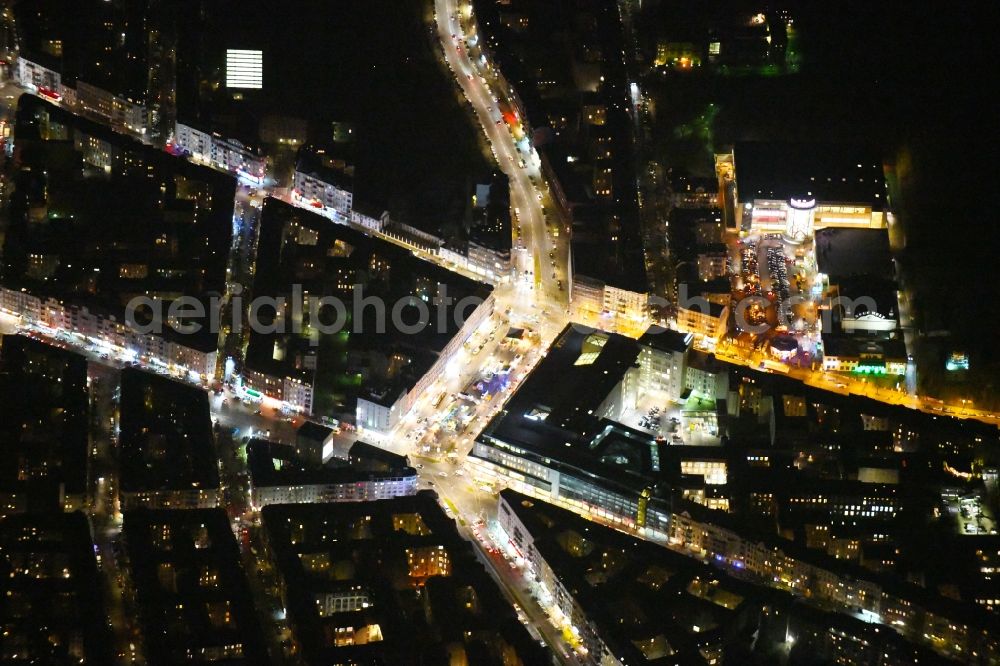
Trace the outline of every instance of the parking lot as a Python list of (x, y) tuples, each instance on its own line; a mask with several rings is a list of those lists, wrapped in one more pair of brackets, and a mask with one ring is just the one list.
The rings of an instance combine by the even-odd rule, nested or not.
[(949, 512), (955, 519), (958, 533), (962, 535), (997, 535), (997, 523), (995, 515), (978, 494), (971, 493), (963, 495), (949, 495), (944, 497), (945, 504)]
[(640, 397), (635, 408), (626, 410), (621, 418), (623, 423), (674, 445), (688, 445), (711, 446), (721, 444), (713, 406), (708, 403), (702, 404), (697, 398), (679, 402), (674, 402), (661, 395), (645, 395)]

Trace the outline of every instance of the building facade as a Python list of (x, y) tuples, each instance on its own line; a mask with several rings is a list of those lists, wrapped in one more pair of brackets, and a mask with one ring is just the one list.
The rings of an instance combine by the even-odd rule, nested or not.
[[(676, 349), (669, 349), (647, 344), (643, 344), (640, 349), (639, 364), (640, 390), (644, 393), (654, 391), (659, 391), (665, 393), (669, 399), (675, 401), (679, 399), (685, 384), (684, 380), (687, 352), (686, 346)], [(686, 341), (690, 343), (690, 334)]]
[(294, 376), (275, 376), (245, 366), (240, 376), (240, 380), (243, 388), (250, 392), (251, 397), (265, 396), (278, 402), (284, 403), (294, 410), (308, 414), (312, 413), (314, 393), (314, 387), (310, 373), (299, 373)]
[(82, 110), (90, 112), (112, 127), (121, 131), (126, 131), (140, 135), (145, 135), (149, 127), (149, 113), (145, 106), (137, 101), (121, 97), (101, 88), (78, 80), (76, 88), (76, 96), (77, 106)]
[(293, 187), (302, 198), (308, 201), (318, 201), (325, 207), (333, 211), (346, 219), (350, 219), (353, 205), (353, 193), (347, 188), (332, 182), (325, 181), (316, 174), (295, 170), (293, 177)]
[(411, 474), (376, 475), (372, 474), (360, 475), (356, 479), (314, 483), (294, 483), (267, 485), (254, 484), (252, 490), (252, 501), (256, 510), (270, 504), (317, 503), (374, 501), (415, 494), (417, 490), (417, 473), (413, 469)]
[(680, 331), (700, 336), (704, 338), (717, 341), (726, 333), (729, 311), (729, 306), (721, 306), (715, 303), (708, 303), (707, 309), (699, 306), (685, 307), (678, 305), (676, 313), (676, 328)]
[(236, 175), (245, 181), (258, 185), (263, 183), (267, 168), (267, 161), (262, 155), (234, 139), (227, 139), (182, 123), (177, 123), (172, 140), (174, 148), (187, 153), (195, 160)]
[(20, 318), (29, 326), (39, 326), (55, 334), (61, 332), (111, 347), (123, 354), (137, 356), (147, 356), (153, 362), (199, 381), (208, 381), (215, 377), (219, 352), (214, 346), (210, 348), (198, 348), (181, 344), (156, 335), (137, 332), (115, 316), (94, 313), (84, 306), (68, 305), (51, 297), (43, 301), (25, 292), (0, 287), (0, 309)]
[(122, 512), (139, 508), (156, 509), (195, 509), (214, 508), (219, 507), (218, 488), (209, 488), (197, 489), (193, 488), (184, 490), (174, 489), (145, 490), (132, 492), (122, 490), (119, 494)]
[(579, 639), (586, 648), (591, 664), (621, 664), (601, 638), (597, 628), (589, 618), (585, 610), (577, 599), (574, 590), (568, 589), (560, 577), (535, 546), (532, 532), (521, 520), (515, 507), (510, 505), (508, 496), (501, 494), (497, 514), (497, 523), (527, 560), (542, 586), (551, 593), (558, 609), (568, 620), (571, 625), (580, 631)]
[(23, 87), (38, 90), (44, 88), (58, 93), (62, 87), (62, 78), (60, 73), (23, 57), (19, 57), (17, 63), (16, 78)]
[(800, 242), (812, 237), (817, 229), (833, 227), (868, 229), (884, 228), (888, 224), (885, 211), (888, 197), (881, 160), (865, 149), (848, 146), (833, 147), (823, 143), (811, 144), (747, 142), (737, 144), (731, 152), (715, 155), (716, 169), (720, 176), (735, 176), (735, 196), (726, 202), (727, 218), (732, 217), (742, 233), (782, 234), (792, 242)]

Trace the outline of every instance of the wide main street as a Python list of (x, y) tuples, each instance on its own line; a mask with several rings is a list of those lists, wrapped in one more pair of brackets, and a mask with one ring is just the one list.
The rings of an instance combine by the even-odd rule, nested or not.
[[(569, 253), (567, 234), (559, 232), (558, 212), (542, 173), (540, 160), (529, 139), (523, 136), (522, 118), (518, 118), (507, 96), (511, 92), (496, 89), (497, 76), (491, 64), (484, 56), (472, 61), (469, 50), (477, 50), (479, 36), (476, 32), (470, 3), (453, 0), (435, 0), (435, 11), (438, 33), (446, 60), (485, 134), (498, 164), (510, 181), (510, 194), (517, 248), (523, 248), (521, 261), (515, 265), (515, 282), (540, 291), (534, 297), (542, 305), (560, 305), (563, 311), (568, 300), (568, 270)], [(514, 132), (522, 134), (521, 140), (515, 139)], [(501, 105), (510, 112), (506, 115), (501, 111)]]

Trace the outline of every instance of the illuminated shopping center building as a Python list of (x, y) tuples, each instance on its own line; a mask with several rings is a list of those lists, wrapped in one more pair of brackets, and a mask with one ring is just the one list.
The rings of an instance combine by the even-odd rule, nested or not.
[(729, 230), (749, 233), (782, 234), (790, 241), (801, 242), (811, 237), (816, 229), (835, 227), (860, 228), (882, 228), (886, 226), (887, 191), (881, 158), (864, 148), (820, 143), (788, 143), (738, 142), (732, 151), (716, 155), (716, 168), (725, 194), (726, 218)]
[[(670, 515), (669, 487), (680, 471), (674, 461), (660, 458), (668, 444), (652, 432), (624, 425), (636, 415), (640, 398), (655, 394), (663, 398), (662, 404), (689, 393), (686, 368), (691, 336), (655, 327), (639, 340), (570, 324), (557, 338), (550, 350), (494, 420), (477, 439), (469, 459), (479, 479), (502, 484), (531, 495), (555, 501), (605, 521), (645, 532), (649, 537), (665, 537)], [(714, 403), (715, 396), (704, 396)]]

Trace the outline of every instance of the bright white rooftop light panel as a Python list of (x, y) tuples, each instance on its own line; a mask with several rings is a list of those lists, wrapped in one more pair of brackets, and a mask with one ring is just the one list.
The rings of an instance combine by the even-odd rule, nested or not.
[(251, 50), (229, 49), (227, 53), (226, 88), (262, 89), (263, 78), (262, 74), (263, 64), (263, 56), (261, 50)]

